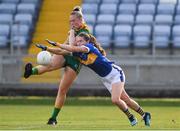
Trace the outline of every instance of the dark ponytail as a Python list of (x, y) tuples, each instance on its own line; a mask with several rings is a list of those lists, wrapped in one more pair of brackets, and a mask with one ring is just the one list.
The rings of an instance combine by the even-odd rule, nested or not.
[(100, 52), (103, 56), (106, 56), (106, 54), (105, 50), (101, 47), (100, 43), (97, 42), (96, 38), (92, 35), (90, 35), (90, 42), (94, 44), (94, 45)]
[(83, 37), (85, 41), (88, 41), (94, 45), (100, 52), (103, 56), (106, 56), (106, 52), (105, 51), (101, 46), (96, 40), (96, 38), (92, 35), (85, 33), (81, 32), (83, 33), (81, 33), (77, 36)]

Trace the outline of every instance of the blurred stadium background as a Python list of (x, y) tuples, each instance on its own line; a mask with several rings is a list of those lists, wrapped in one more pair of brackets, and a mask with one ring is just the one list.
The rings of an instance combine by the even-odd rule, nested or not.
[[(58, 86), (61, 76), (63, 73), (63, 69), (50, 72), (40, 76), (33, 76), (28, 79), (23, 79), (24, 63), (31, 62), (36, 66), (36, 55), (40, 50), (35, 47), (33, 43), (46, 43), (43, 41), (47, 38), (51, 40), (61, 42), (65, 41), (69, 27), (69, 15), (74, 6), (81, 5), (83, 10), (84, 17), (92, 32), (106, 50), (109, 58), (114, 61), (124, 69), (126, 76), (126, 88), (130, 95), (138, 97), (180, 97), (180, 0), (81, 0), (0, 0), (0, 96), (7, 96), (28, 95), (33, 96), (55, 96), (57, 92)], [(101, 83), (99, 78), (91, 71), (84, 66), (78, 77), (72, 86), (69, 92), (69, 95), (74, 96), (104, 96), (109, 94)]]

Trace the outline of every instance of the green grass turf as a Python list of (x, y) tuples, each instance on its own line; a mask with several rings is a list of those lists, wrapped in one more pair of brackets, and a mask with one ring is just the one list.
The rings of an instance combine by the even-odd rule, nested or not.
[(53, 108), (54, 98), (21, 97), (15, 98), (0, 97), (0, 129), (3, 130), (7, 129), (12, 130), (180, 130), (180, 99), (136, 99), (143, 108), (147, 111), (151, 112), (152, 116), (152, 122), (151, 127), (145, 127), (143, 121), (141, 121), (141, 117), (136, 113), (132, 111), (138, 119), (138, 125), (134, 127), (131, 127), (126, 117), (116, 106), (112, 105), (109, 98), (89, 97), (72, 98), (68, 98), (63, 109), (62, 109), (58, 118), (58, 126), (50, 126), (46, 125), (47, 120), (51, 114)]

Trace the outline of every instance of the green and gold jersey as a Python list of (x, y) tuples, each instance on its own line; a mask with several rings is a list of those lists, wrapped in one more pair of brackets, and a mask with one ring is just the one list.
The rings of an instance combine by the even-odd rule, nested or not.
[[(72, 69), (78, 74), (80, 70), (82, 65), (79, 60), (75, 57), (70, 55), (66, 55), (64, 56), (65, 60), (65, 65), (63, 66), (68, 66)], [(84, 25), (80, 28), (81, 29), (75, 30), (75, 35), (76, 37), (79, 33), (83, 32), (89, 34), (90, 34), (90, 32), (88, 26), (86, 24), (82, 24)]]
[(83, 32), (89, 34), (90, 34), (90, 31), (87, 25), (85, 24), (83, 24), (83, 25), (80, 29), (76, 29), (75, 32), (75, 36), (76, 36), (81, 33)]

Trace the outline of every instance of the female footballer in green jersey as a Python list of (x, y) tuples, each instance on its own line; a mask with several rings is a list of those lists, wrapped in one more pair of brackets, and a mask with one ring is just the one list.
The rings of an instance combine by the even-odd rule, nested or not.
[[(55, 106), (52, 115), (48, 121), (47, 125), (48, 124), (53, 125), (57, 124), (56, 118), (64, 103), (66, 98), (66, 94), (67, 94), (69, 88), (75, 79), (79, 72), (81, 68), (81, 64), (75, 57), (68, 55), (63, 56), (54, 54), (52, 57), (51, 64), (47, 66), (39, 65), (35, 67), (33, 67), (31, 63), (27, 63), (25, 67), (24, 77), (27, 78), (31, 76), (32, 75), (40, 75), (46, 72), (52, 71), (60, 68), (65, 67), (65, 70), (60, 83), (55, 103)], [(78, 33), (84, 32), (89, 34), (90, 33), (88, 28), (86, 24), (84, 22), (82, 13), (80, 7), (75, 7), (71, 13), (70, 18), (70, 25), (72, 29), (70, 32), (74, 32), (74, 36), (80, 34)], [(74, 43), (73, 42), (74, 38), (71, 37), (70, 39), (68, 38), (64, 44)], [(54, 42), (48, 41), (49, 42), (52, 44)]]

